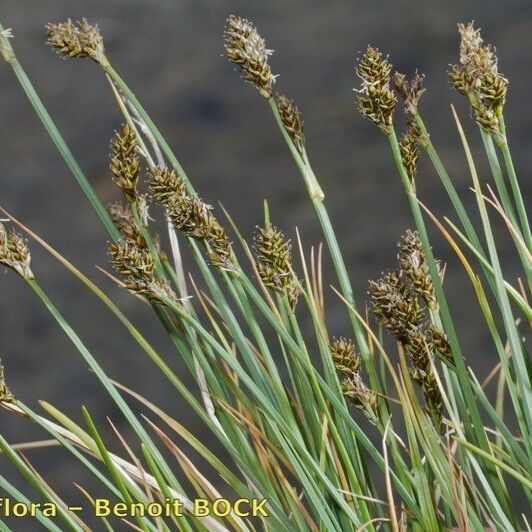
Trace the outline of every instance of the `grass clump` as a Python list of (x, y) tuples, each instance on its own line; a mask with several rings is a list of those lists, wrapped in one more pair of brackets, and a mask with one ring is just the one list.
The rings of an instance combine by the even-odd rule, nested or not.
[[(266, 202), (263, 223), (257, 215), (254, 244), (246, 242), (228, 214), (225, 223), (199, 195), (177, 157), (139, 101), (111, 64), (97, 26), (85, 20), (46, 25), (48, 44), (62, 56), (93, 59), (107, 77), (125, 121), (111, 140), (110, 168), (121, 200), (103, 207), (32, 86), (10, 43), (11, 34), (0, 28), (0, 51), (110, 236), (109, 255), (120, 284), (154, 311), (197, 386), (191, 389), (102, 289), (36, 234), (6, 212), (14, 228), (10, 232), (0, 223), (0, 263), (19, 274), (87, 363), (131, 430), (131, 442), (115, 430), (123, 452), (113, 453), (87, 408), (77, 422), (44, 401), (41, 414), (25, 403), (22, 389), (16, 398), (7, 386), (3, 367), (0, 363), (0, 405), (37, 425), (96, 478), (104, 496), (129, 507), (174, 501), (182, 511), (152, 515), (132, 512), (121, 520), (102, 517), (100, 525), (108, 529), (165, 530), (354, 530), (517, 530), (529, 527), (527, 517), (516, 510), (520, 501), (531, 501), (531, 415), (530, 362), (524, 339), (532, 314), (529, 302), (532, 241), (524, 202), (507, 139), (503, 113), (509, 82), (500, 74), (494, 48), (486, 44), (472, 24), (460, 24), (459, 64), (449, 67), (452, 86), (467, 98), (489, 161), (496, 192), (480, 184), (469, 145), (456, 112), (454, 116), (471, 177), (481, 223), (475, 226), (440, 158), (420, 111), (423, 76), (394, 73), (390, 58), (371, 45), (357, 57), (357, 110), (386, 137), (412, 213), (413, 226), (398, 239), (397, 268), (369, 281), (367, 316), (355, 295), (325, 204), (325, 196), (308, 158), (301, 112), (289, 97), (274, 92), (269, 50), (254, 24), (231, 15), (225, 29), (225, 54), (244, 78), (265, 98), (303, 181), (323, 233), (325, 248), (307, 250), (298, 235), (295, 246), (273, 222)], [(176, 399), (191, 409), (225, 451), (223, 460), (176, 418), (126, 386), (115, 382), (53, 303), (30, 268), (30, 252), (23, 233), (48, 252), (102, 302), (154, 364), (153, 383), (166, 379), (175, 391)], [(463, 353), (444, 287), (444, 268), (433, 254), (428, 226), (449, 246), (472, 284), (499, 363), (482, 384), (468, 366), (485, 352)], [(38, 494), (60, 509), (55, 517), (38, 514), (35, 518), (46, 530), (91, 529), (20, 454), (21, 447), (7, 442), (0, 432), (0, 448)], [(417, 195), (418, 159), (427, 155), (454, 211), (451, 217), (439, 220)], [(522, 279), (516, 286), (505, 277), (491, 226), (495, 216), (504, 222), (522, 268)], [(264, 513), (249, 517), (232, 508), (222, 515), (200, 515), (193, 510), (196, 498), (214, 501), (222, 497), (264, 500)], [(325, 294), (328, 283), (345, 308), (350, 327), (341, 338), (331, 337)], [(0, 474), (1, 488), (20, 503), (29, 499)], [(153, 221), (157, 205), (163, 211), (167, 235), (157, 234)], [(182, 253), (189, 253), (198, 269), (192, 281), (183, 265)], [(397, 107), (404, 105), (406, 128), (400, 140), (397, 134)], [(337, 279), (323, 280), (322, 259), (332, 261)], [(498, 374), (499, 385), (494, 399), (485, 386)], [(375, 481), (374, 469), (380, 469), (382, 482)], [(79, 488), (91, 505), (94, 496)], [(155, 422), (140, 414), (147, 408)], [(193, 454), (180, 449), (184, 440)]]

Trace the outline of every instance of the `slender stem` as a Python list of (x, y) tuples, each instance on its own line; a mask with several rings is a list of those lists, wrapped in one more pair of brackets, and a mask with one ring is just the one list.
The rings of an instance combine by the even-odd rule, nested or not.
[[(493, 265), (495, 279), (502, 316), (512, 353), (512, 359), (515, 368), (516, 378), (519, 384), (524, 404), (525, 418), (529, 424), (532, 419), (532, 399), (531, 386), (527, 363), (522, 347), (521, 340), (513, 316), (507, 293), (504, 287), (502, 272), (486, 207), (483, 198), (473, 159), (466, 139), (460, 124), (458, 123), (459, 130), (476, 192), (478, 206), (487, 240), (491, 264)], [(530, 437), (532, 433), (529, 426), (528, 434), (523, 434), (530, 454), (532, 448)]]
[(414, 117), (422, 133), (423, 143), (423, 147), (426, 151), (435, 169), (438, 176), (450, 199), (454, 209), (457, 214), (468, 237), (471, 242), (482, 256), (485, 256), (483, 249), (477, 234), (457, 191), (440, 158), (430, 138), (430, 136), (422, 119), (419, 114), (415, 114)]
[(492, 136), (481, 128), (479, 127), (484, 147), (488, 160), (489, 164), (501, 202), (506, 214), (513, 225), (517, 227), (517, 220), (508, 190), (496, 152)]
[[(507, 140), (506, 142), (499, 146), (502, 152), (509, 178), (515, 203), (516, 203), (517, 211), (521, 224), (521, 228), (524, 234), (525, 241), (529, 249), (532, 249), (532, 236), (524, 202), (521, 192)], [(499, 125), (503, 136), (506, 140), (506, 132), (504, 116), (501, 113), (499, 117)]]
[[(274, 117), (298, 168), (305, 182), (309, 195), (322, 229), (340, 285), (340, 292), (353, 308), (357, 308), (354, 293), (336, 235), (324, 203), (324, 195), (317, 179), (311, 167), (305, 152), (301, 154), (287, 133), (283, 123), (275, 100), (271, 97), (268, 101)], [(361, 326), (350, 312), (349, 317), (358, 347), (361, 353), (363, 361), (369, 377), (371, 385), (375, 390), (380, 390), (379, 378), (375, 367), (373, 358), (369, 352), (365, 336)]]

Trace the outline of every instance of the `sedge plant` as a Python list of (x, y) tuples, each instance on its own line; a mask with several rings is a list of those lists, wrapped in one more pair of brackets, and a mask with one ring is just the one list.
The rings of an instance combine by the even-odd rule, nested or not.
[[(248, 243), (226, 210), (216, 210), (202, 198), (152, 118), (111, 63), (98, 26), (84, 19), (46, 25), (47, 45), (64, 57), (92, 60), (106, 78), (124, 120), (111, 135), (109, 165), (119, 200), (106, 207), (101, 203), (15, 54), (11, 32), (0, 27), (0, 52), (109, 235), (110, 276), (158, 318), (176, 353), (162, 355), (95, 281), (6, 210), (0, 228), (0, 264), (16, 273), (90, 368), (130, 429), (127, 439), (108, 421), (122, 452), (110, 452), (109, 427), (99, 426), (85, 406), (75, 420), (44, 400), (37, 408), (24, 402), (24, 392), (9, 388), (9, 373), (0, 362), (0, 406), (38, 426), (46, 437), (72, 456), (99, 484), (99, 493), (91, 493), (71, 479), (90, 508), (104, 497), (121, 512), (89, 518), (90, 512), (79, 513), (43, 478), (23, 453), (25, 447), (6, 440), (0, 430), (0, 449), (27, 484), (15, 485), (0, 474), (1, 492), (17, 504), (30, 505), (34, 489), (43, 503), (34, 513), (35, 525), (47, 530), (90, 530), (97, 524), (108, 530), (323, 530), (330, 531), (393, 530), (519, 530), (529, 528), (527, 515), (517, 509), (531, 500), (531, 416), (530, 361), (526, 344), (532, 313), (529, 302), (532, 242), (524, 198), (509, 146), (503, 113), (509, 81), (499, 72), (496, 54), (472, 24), (460, 24), (459, 63), (448, 72), (454, 88), (466, 98), (480, 133), (495, 187), (482, 183), (457, 111), (452, 112), (481, 222), (475, 225), (433, 143), (420, 109), (423, 76), (395, 73), (388, 57), (371, 45), (359, 55), (356, 68), (357, 110), (383, 133), (412, 213), (412, 227), (398, 238), (396, 267), (368, 281), (368, 294), (354, 294), (342, 252), (326, 208), (325, 195), (307, 153), (301, 113), (290, 98), (275, 91), (277, 77), (271, 69), (271, 51), (251, 21), (233, 15), (225, 21), (225, 55), (268, 106), (298, 170), (323, 233), (324, 247), (308, 249), (298, 236), (291, 240), (274, 222), (267, 201), (257, 217), (254, 240)], [(92, 293), (154, 364), (152, 382), (169, 381), (177, 400), (191, 409), (223, 452), (222, 458), (175, 416), (107, 373), (102, 355), (92, 352), (39, 282), (39, 266), (31, 263), (30, 246), (40, 246)], [(464, 353), (445, 286), (445, 267), (432, 252), (431, 238), (439, 238), (457, 257), (456, 265), (471, 283), (498, 363), (483, 381), (469, 367), (485, 351)], [(452, 214), (440, 220), (416, 193), (417, 162), (426, 153), (452, 207)], [(492, 225), (504, 224), (523, 271), (519, 282), (505, 278)], [(350, 324), (342, 337), (332, 337), (324, 295), (330, 292), (340, 300)], [(221, 499), (257, 501), (255, 515), (224, 502), (211, 514), (198, 512), (194, 502), (201, 498), (214, 504)], [(188, 387), (174, 366), (179, 356), (197, 386)], [(406, 131), (399, 137), (396, 124), (400, 101), (406, 113)], [(192, 277), (182, 264), (185, 252), (193, 259), (198, 272)], [(165, 221), (165, 235), (158, 234), (152, 222), (158, 212)], [(336, 277), (323, 279), (322, 261), (331, 261)], [(488, 385), (496, 379), (498, 383), (495, 396)], [(1, 517), (0, 530), (10, 530)]]

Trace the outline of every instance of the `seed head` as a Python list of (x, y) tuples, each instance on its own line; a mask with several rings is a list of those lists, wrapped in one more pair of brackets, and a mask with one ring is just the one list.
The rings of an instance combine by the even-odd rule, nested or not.
[(212, 265), (223, 270), (235, 272), (235, 267), (231, 242), (224, 228), (219, 223), (213, 214), (211, 210), (209, 210), (205, 219), (206, 239), (211, 249), (209, 255), (209, 259)]
[(360, 357), (356, 355), (353, 341), (344, 337), (335, 338), (332, 339), (329, 348), (330, 348), (334, 364), (337, 370), (341, 373), (347, 376), (358, 373), (360, 369), (361, 363)]
[(480, 30), (474, 28), (473, 23), (467, 24), (457, 24), (461, 39), (460, 46), (460, 65), (452, 65), (449, 70), (449, 76), (452, 86), (460, 93), (466, 95), (472, 108), (472, 113), (475, 120), (483, 129), (497, 138), (501, 139), (498, 117), (505, 103), (508, 81), (498, 70), (498, 60), (493, 47), (489, 44), (485, 44), (480, 34)]
[(110, 144), (110, 168), (114, 176), (115, 183), (124, 193), (129, 201), (135, 200), (137, 194), (136, 191), (140, 162), (137, 150), (138, 142), (135, 133), (129, 124), (125, 123), (120, 130), (116, 132)]
[(279, 110), (285, 129), (300, 152), (303, 150), (305, 142), (302, 126), (303, 125), (300, 111), (298, 109), (293, 102), (283, 95), (279, 94), (276, 97), (277, 106)]
[(85, 18), (73, 24), (71, 18), (61, 23), (48, 23), (45, 27), (47, 39), (47, 44), (54, 48), (58, 54), (68, 57), (72, 57), (83, 58), (87, 57), (104, 66), (108, 64), (104, 54), (104, 50), (103, 39), (96, 24), (91, 24)]
[(162, 282), (156, 278), (154, 260), (150, 252), (145, 248), (136, 246), (134, 243), (128, 241), (115, 244), (111, 244), (108, 251), (113, 265), (116, 271), (122, 276), (125, 287), (132, 292), (137, 294), (144, 295), (150, 299), (157, 300), (161, 300), (165, 297), (173, 300), (177, 300), (176, 296), (173, 292), (168, 284)]
[(377, 418), (377, 406), (378, 396), (376, 392), (368, 388), (359, 374), (357, 372), (351, 376), (344, 379), (341, 384), (342, 392), (347, 398), (349, 398), (358, 409), (363, 410), (371, 414), (373, 418)]
[(10, 391), (6, 383), (5, 378), (5, 374), (4, 367), (0, 358), (0, 402), (11, 402), (15, 401), (15, 397)]
[(110, 205), (109, 205), (107, 209), (114, 223), (117, 227), (124, 238), (138, 247), (142, 248), (146, 248), (146, 243), (144, 238), (140, 232), (135, 219), (128, 205), (124, 205), (122, 202), (116, 202)]
[(383, 57), (382, 53), (369, 45), (358, 61), (356, 72), (361, 81), (361, 87), (356, 91), (359, 95), (357, 99), (359, 112), (374, 123), (385, 133), (389, 133), (392, 125), (392, 118), (396, 103), (396, 97), (390, 89), (390, 75), (392, 67), (387, 58)]
[(376, 281), (369, 280), (369, 292), (372, 298), (373, 310), (381, 326), (396, 336), (399, 341), (405, 342), (411, 329), (418, 327), (421, 324), (424, 317), (422, 308), (418, 298), (415, 294), (411, 293), (408, 287), (404, 282), (399, 272), (389, 272)]
[(368, 45), (365, 52), (361, 57), (356, 68), (356, 72), (362, 81), (363, 84), (370, 86), (378, 86), (383, 87), (388, 86), (391, 72), (392, 66), (388, 60), (388, 57), (384, 57), (378, 49)]
[(465, 65), (470, 61), (472, 56), (478, 52), (483, 43), (483, 40), (480, 34), (480, 29), (475, 29), (472, 22), (467, 24), (461, 23), (456, 24), (461, 38), (459, 51), (460, 53), (460, 60), (461, 64)]
[(254, 238), (254, 246), (257, 252), (257, 266), (259, 274), (265, 286), (273, 289), (288, 296), (288, 298), (293, 308), (296, 306), (300, 292), (299, 283), (292, 270), (291, 243), (278, 228), (268, 223), (265, 227), (261, 227), (257, 226)]
[(183, 179), (172, 170), (165, 168), (157, 168), (148, 174), (150, 189), (154, 198), (165, 207), (168, 216), (176, 230), (182, 231), (187, 236), (202, 241), (206, 241), (210, 247), (209, 258), (212, 265), (218, 268), (235, 272), (235, 266), (231, 243), (225, 229), (221, 226), (212, 212), (212, 208), (197, 197), (191, 197), (187, 195)]
[(398, 259), (400, 267), (410, 280), (412, 287), (417, 294), (422, 297), (430, 308), (436, 308), (436, 299), (433, 285), (422, 244), (417, 231), (407, 230), (402, 236), (398, 244)]
[(419, 100), (426, 89), (421, 88), (425, 76), (416, 72), (416, 74), (409, 84), (405, 75), (395, 71), (394, 78), (394, 83), (396, 89), (404, 100), (405, 107), (405, 111), (411, 114), (417, 114), (417, 111)]
[(419, 370), (427, 372), (430, 365), (430, 359), (432, 355), (431, 350), (431, 345), (429, 340), (421, 328), (412, 328), (407, 336), (405, 346), (407, 353), (413, 366)]
[(136, 283), (138, 287), (138, 292), (147, 291), (146, 289), (155, 279), (155, 267), (153, 258), (147, 250), (139, 248), (128, 242), (113, 244), (108, 248), (112, 263), (118, 273)]
[(508, 82), (506, 79), (499, 75), (494, 74), (491, 72), (486, 72), (484, 76), (481, 79), (479, 87), (479, 96), (485, 101), (489, 103), (489, 107), (495, 108), (504, 106), (506, 97)]
[(0, 223), (0, 263), (16, 272), (24, 279), (28, 281), (35, 278), (30, 268), (31, 256), (26, 240), (18, 233), (13, 230), (8, 233), (2, 223)]
[(243, 79), (255, 86), (264, 97), (268, 99), (272, 97), (272, 86), (275, 81), (276, 76), (272, 74), (268, 59), (272, 52), (266, 48), (265, 41), (259, 34), (256, 28), (249, 20), (235, 16), (230, 16), (226, 21), (226, 27), (224, 32), (225, 44), (225, 53), (229, 60), (233, 62), (241, 73)]
[(448, 76), (452, 87), (458, 92), (465, 96), (467, 96), (471, 86), (471, 81), (465, 71), (461, 66), (457, 65), (450, 65), (448, 72)]
[(486, 105), (482, 102), (477, 102), (472, 108), (473, 117), (479, 126), (487, 132), (496, 136), (500, 135), (499, 122), (494, 109), (490, 106)]
[(184, 182), (182, 178), (178, 176), (175, 170), (164, 167), (157, 167), (149, 171), (148, 178), (152, 194), (156, 201), (164, 205), (168, 202), (171, 201), (174, 196), (182, 197), (186, 195), (186, 191)]
[(399, 146), (402, 160), (404, 166), (410, 179), (414, 181), (417, 173), (417, 169), (419, 154), (419, 141), (421, 133), (417, 127), (416, 123), (411, 120), (409, 120), (407, 124), (407, 130), (399, 142)]
[(430, 372), (420, 377), (420, 385), (423, 392), (428, 409), (437, 419), (441, 418), (443, 409), (443, 399), (434, 374), (431, 370)]
[(445, 332), (432, 323), (429, 327), (429, 334), (431, 343), (433, 348), (445, 359), (449, 362), (452, 362), (453, 358), (452, 351)]

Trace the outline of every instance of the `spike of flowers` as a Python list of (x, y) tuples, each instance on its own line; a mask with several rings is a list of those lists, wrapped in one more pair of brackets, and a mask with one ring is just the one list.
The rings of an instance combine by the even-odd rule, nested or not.
[(191, 197), (187, 195), (183, 179), (173, 171), (166, 168), (155, 168), (149, 172), (148, 177), (151, 193), (156, 200), (165, 207), (168, 216), (177, 231), (182, 231), (186, 236), (205, 242), (210, 246), (209, 259), (212, 265), (218, 268), (232, 272), (236, 272), (231, 242), (225, 230), (219, 223), (213, 213), (212, 208), (197, 197)]
[(272, 98), (272, 87), (275, 82), (276, 76), (272, 74), (268, 59), (272, 52), (266, 48), (265, 41), (260, 35), (254, 25), (247, 19), (231, 15), (226, 21), (226, 26), (224, 34), (225, 42), (225, 53), (228, 59), (233, 62), (241, 73), (243, 79), (256, 87), (259, 92), (267, 99)]
[(149, 250), (142, 247), (136, 246), (133, 242), (128, 241), (109, 245), (108, 251), (113, 265), (116, 271), (122, 276), (125, 287), (133, 293), (146, 296), (150, 299), (159, 300), (166, 298), (176, 300), (176, 296), (168, 285), (156, 277), (154, 260)]
[(392, 66), (379, 50), (368, 45), (366, 51), (362, 55), (358, 61), (356, 72), (361, 81), (361, 87), (356, 91), (359, 95), (357, 99), (359, 112), (378, 126), (380, 130), (387, 134), (391, 133), (393, 114), (396, 103), (396, 97), (390, 89), (390, 75)]
[(471, 105), (474, 118), (482, 128), (496, 136), (500, 136), (498, 117), (505, 103), (508, 81), (498, 70), (498, 60), (493, 47), (489, 44), (485, 44), (480, 34), (480, 29), (475, 29), (472, 22), (467, 24), (458, 23), (458, 29), (460, 36), (460, 64), (450, 66), (448, 74), (453, 88), (467, 97)]
[(128, 201), (132, 201), (136, 199), (137, 193), (136, 189), (140, 164), (140, 159), (138, 155), (138, 141), (135, 133), (131, 127), (126, 123), (115, 134), (110, 143), (110, 169), (113, 174), (116, 185), (123, 191)]
[(431, 343), (434, 349), (448, 362), (452, 362), (453, 358), (449, 342), (446, 335), (440, 328), (433, 324), (429, 325), (429, 331)]
[(292, 270), (291, 243), (278, 228), (268, 223), (265, 227), (261, 227), (257, 226), (254, 238), (255, 243), (254, 246), (257, 252), (257, 266), (260, 277), (265, 285), (287, 296), (292, 307), (294, 309), (300, 294), (300, 290), (299, 283)]
[(432, 324), (427, 327), (428, 318), (425, 307), (421, 307), (418, 295), (422, 297), (430, 308), (435, 308), (436, 302), (432, 283), (421, 243), (417, 232), (407, 230), (398, 243), (399, 252), (398, 259), (401, 269), (387, 273), (376, 281), (369, 282), (374, 312), (381, 326), (394, 335), (404, 348), (410, 362), (410, 374), (422, 389), (428, 409), (438, 420), (441, 416), (443, 402), (431, 364), (436, 349), (449, 361), (452, 357), (445, 334)]
[(104, 48), (103, 39), (101, 35), (97, 24), (91, 24), (84, 17), (81, 21), (73, 22), (70, 18), (61, 23), (48, 23), (45, 27), (47, 42), (58, 54), (71, 58), (89, 58), (105, 66), (108, 64), (104, 54)]
[(410, 280), (412, 287), (417, 294), (422, 297), (430, 308), (435, 308), (437, 304), (432, 281), (422, 244), (417, 231), (407, 230), (402, 236), (398, 244), (398, 259), (400, 267)]
[(369, 281), (369, 292), (371, 296), (374, 312), (381, 326), (397, 337), (400, 341), (404, 341), (408, 336), (410, 330), (420, 325), (424, 317), (421, 305), (416, 295), (411, 293), (401, 276), (400, 272), (393, 271), (385, 274), (379, 279), (375, 281)]
[(110, 205), (109, 205), (107, 209), (114, 223), (117, 227), (122, 235), (126, 240), (134, 243), (139, 247), (146, 247), (146, 243), (144, 238), (141, 234), (134, 217), (128, 205), (125, 205), (120, 202), (116, 202)]
[(342, 380), (341, 385), (342, 392), (344, 396), (351, 400), (354, 405), (359, 409), (367, 413), (370, 418), (374, 420), (378, 419), (378, 411), (377, 406), (378, 396), (376, 392), (367, 387), (359, 373), (355, 373), (350, 376)]
[(14, 271), (27, 281), (35, 279), (30, 267), (31, 255), (26, 240), (19, 234), (15, 231), (7, 232), (4, 225), (0, 222), (0, 263)]
[(330, 348), (334, 364), (338, 372), (347, 375), (359, 372), (361, 365), (361, 359), (355, 352), (355, 346), (353, 341), (344, 337), (337, 338), (333, 338), (329, 347)]
[(417, 173), (417, 169), (419, 154), (419, 146), (421, 135), (420, 131), (416, 124), (412, 119), (407, 122), (407, 130), (399, 142), (399, 146), (402, 160), (404, 166), (410, 179), (414, 181)]
[(279, 93), (276, 97), (276, 101), (282, 121), (286, 131), (300, 152), (303, 151), (305, 140), (303, 132), (303, 124), (300, 111), (291, 100)]
[(417, 114), (418, 103), (422, 95), (426, 89), (422, 88), (424, 77), (424, 75), (417, 72), (412, 80), (408, 82), (405, 75), (395, 71), (394, 78), (394, 84), (396, 89), (404, 100), (405, 107), (405, 111), (412, 115)]

